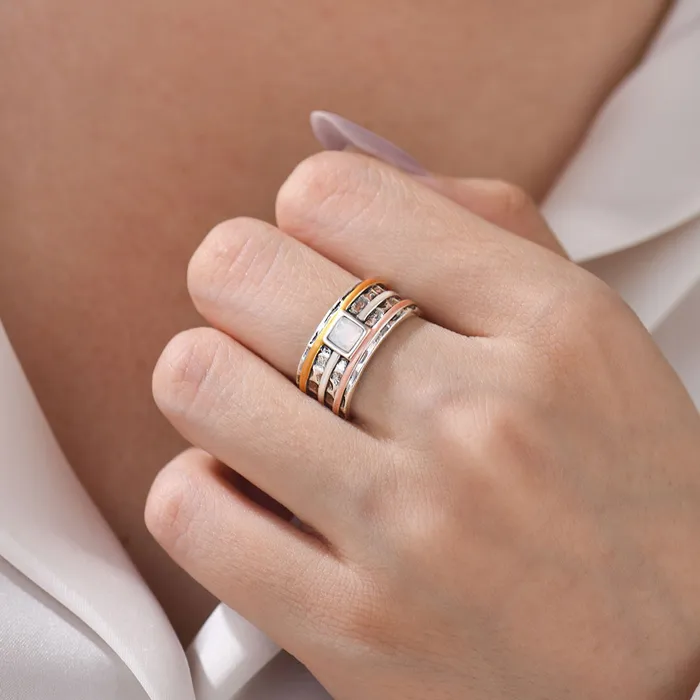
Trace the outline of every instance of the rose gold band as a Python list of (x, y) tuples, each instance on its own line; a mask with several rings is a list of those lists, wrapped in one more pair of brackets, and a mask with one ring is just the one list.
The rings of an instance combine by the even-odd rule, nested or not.
[[(404, 309), (415, 305), (413, 301), (406, 299), (398, 302), (392, 306), (368, 334), (353, 355), (342, 377), (336, 393), (332, 409), (335, 414), (340, 415), (342, 405), (348, 383), (353, 372), (367, 350), (373, 343), (380, 334), (383, 328), (400, 312)], [(346, 402), (345, 412), (347, 413), (349, 407)]]

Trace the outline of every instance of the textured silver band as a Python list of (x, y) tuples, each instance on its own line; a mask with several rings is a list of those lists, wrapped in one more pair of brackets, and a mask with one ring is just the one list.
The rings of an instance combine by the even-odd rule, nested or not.
[(318, 385), (317, 398), (321, 404), (325, 404), (325, 398), (331, 376), (337, 365), (337, 364), (341, 357), (339, 353), (334, 351), (328, 361), (325, 369)]

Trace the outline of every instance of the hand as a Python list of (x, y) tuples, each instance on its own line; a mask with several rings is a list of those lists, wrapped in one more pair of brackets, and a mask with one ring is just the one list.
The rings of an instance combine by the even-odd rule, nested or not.
[[(182, 332), (166, 348), (154, 374), (154, 394), (161, 409), (183, 435), (200, 448), (177, 457), (156, 479), (147, 506), (147, 525), (169, 553), (199, 581), (305, 663), (337, 700), (667, 699), (687, 700), (700, 676), (700, 417), (682, 386), (634, 315), (607, 286), (560, 256), (503, 230), (387, 165), (357, 155), (325, 153), (303, 162), (279, 191), (276, 227), (242, 218), (218, 226), (190, 261), (189, 288), (197, 308), (215, 328)], [(338, 296), (358, 278), (380, 275), (420, 304), (426, 318), (407, 321), (390, 336), (369, 365), (353, 401), (356, 423), (345, 423), (290, 383), (310, 333)], [(235, 488), (232, 469), (293, 512), (314, 531), (299, 530)]]

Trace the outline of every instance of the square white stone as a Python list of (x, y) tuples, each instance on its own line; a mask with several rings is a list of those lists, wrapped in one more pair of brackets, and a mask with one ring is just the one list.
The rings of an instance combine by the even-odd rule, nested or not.
[(343, 312), (338, 317), (326, 334), (325, 339), (325, 343), (345, 357), (349, 357), (361, 342), (369, 330), (366, 326), (347, 313)]

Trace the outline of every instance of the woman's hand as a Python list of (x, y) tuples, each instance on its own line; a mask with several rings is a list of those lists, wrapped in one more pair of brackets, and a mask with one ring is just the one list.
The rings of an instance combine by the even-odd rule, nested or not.
[[(562, 257), (502, 229), (394, 169), (359, 155), (324, 153), (303, 162), (279, 192), (276, 227), (242, 218), (217, 226), (192, 257), (188, 285), (197, 308), (216, 329), (187, 330), (168, 344), (154, 374), (154, 395), (164, 413), (199, 450), (186, 451), (165, 468), (152, 488), (146, 515), (149, 528), (169, 553), (194, 577), (304, 662), (337, 700), (583, 699), (686, 700), (700, 679), (700, 418), (686, 392), (634, 315), (608, 287)], [(311, 332), (339, 295), (358, 278), (380, 275), (420, 305), (426, 318), (409, 320), (385, 341), (360, 382), (353, 405), (356, 423), (345, 423), (290, 383)], [(282, 504), (310, 527), (301, 531), (234, 487), (233, 470)]]

